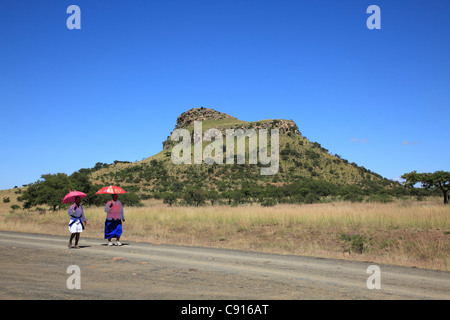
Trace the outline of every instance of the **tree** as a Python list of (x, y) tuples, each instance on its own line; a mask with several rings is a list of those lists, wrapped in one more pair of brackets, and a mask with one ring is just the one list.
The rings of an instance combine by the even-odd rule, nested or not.
[(228, 204), (230, 205), (233, 199), (234, 195), (234, 191), (232, 190), (227, 190), (222, 193), (223, 198), (225, 198), (226, 199)]
[(244, 197), (243, 193), (239, 190), (232, 190), (231, 197), (232, 195), (233, 204), (236, 205), (244, 203), (245, 200)]
[(85, 169), (81, 169), (77, 172), (74, 172), (68, 177), (69, 183), (66, 187), (67, 192), (69, 187), (73, 191), (80, 191), (84, 192), (87, 196), (82, 201), (84, 205), (97, 205), (99, 206), (104, 205), (104, 197), (95, 194), (99, 189), (99, 187), (92, 184), (88, 175), (88, 174), (83, 171)]
[(196, 189), (192, 187), (187, 189), (184, 193), (183, 197), (187, 204), (192, 205), (198, 206), (204, 203), (206, 199), (206, 193), (204, 190), (200, 189)]
[(414, 170), (413, 172), (407, 173), (401, 176), (401, 178), (405, 179), (405, 185), (411, 187), (420, 182), (424, 188), (428, 189), (437, 188), (441, 190), (443, 194), (444, 200), (444, 204), (448, 204), (449, 200), (450, 182), (450, 172), (441, 171), (437, 171), (433, 173), (418, 173)]
[(119, 199), (124, 206), (139, 207), (143, 206), (144, 205), (140, 202), (140, 198), (139, 195), (134, 192), (127, 192), (127, 193), (119, 195)]
[(213, 204), (218, 200), (219, 196), (219, 193), (215, 190), (210, 190), (206, 192), (206, 196), (209, 201), (210, 201), (211, 205), (215, 205)]
[(172, 206), (172, 204), (176, 203), (177, 199), (175, 193), (171, 192), (166, 192), (162, 194), (163, 202), (169, 204), (169, 206)]
[(278, 202), (274, 199), (273, 199), (270, 198), (266, 199), (261, 202), (261, 206), (267, 207), (271, 207), (276, 205), (277, 203)]
[(61, 207), (63, 198), (69, 191), (69, 179), (67, 175), (63, 173), (59, 173), (55, 174), (45, 174), (41, 176), (42, 181), (41, 179), (29, 185), (27, 190), (24, 192), (22, 197), (24, 201), (24, 208), (29, 208), (33, 206), (46, 204), (52, 207), (54, 212), (56, 209), (56, 207)]

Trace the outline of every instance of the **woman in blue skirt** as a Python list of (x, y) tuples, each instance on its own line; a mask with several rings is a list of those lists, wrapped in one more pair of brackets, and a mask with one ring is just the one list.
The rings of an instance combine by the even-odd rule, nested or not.
[(125, 221), (123, 210), (123, 207), (121, 203), (118, 199), (118, 194), (112, 194), (112, 200), (107, 203), (105, 207), (105, 211), (107, 214), (105, 224), (105, 234), (104, 238), (108, 240), (108, 246), (112, 246), (113, 244), (111, 240), (112, 238), (116, 239), (115, 245), (121, 246), (120, 239), (122, 232), (122, 221)]

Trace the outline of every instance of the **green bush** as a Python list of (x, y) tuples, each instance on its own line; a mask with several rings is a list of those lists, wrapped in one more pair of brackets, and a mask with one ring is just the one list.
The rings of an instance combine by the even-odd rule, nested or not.
[(363, 235), (356, 234), (354, 235), (350, 235), (343, 233), (340, 234), (340, 239), (347, 243), (349, 246), (346, 251), (351, 252), (363, 253), (363, 251), (367, 249), (368, 241), (368, 239)]
[(268, 207), (274, 206), (278, 203), (277, 202), (275, 199), (267, 198), (269, 199), (265, 199), (261, 202), (261, 206)]
[(368, 200), (369, 202), (373, 202), (388, 203), (393, 201), (392, 197), (390, 195), (386, 194), (373, 194), (375, 195), (371, 195)]
[(320, 196), (314, 193), (310, 192), (311, 193), (308, 193), (304, 199), (304, 202), (308, 204), (316, 203), (320, 202)]
[(351, 193), (352, 194), (347, 194), (343, 196), (343, 199), (347, 201), (356, 202), (361, 202), (365, 199), (364, 198), (363, 196), (359, 194), (355, 194)]

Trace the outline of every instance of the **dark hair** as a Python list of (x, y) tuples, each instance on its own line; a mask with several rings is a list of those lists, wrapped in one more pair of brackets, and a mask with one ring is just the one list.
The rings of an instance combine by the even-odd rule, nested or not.
[(76, 196), (75, 199), (75, 201), (78, 197), (81, 201), (81, 197), (80, 196)]

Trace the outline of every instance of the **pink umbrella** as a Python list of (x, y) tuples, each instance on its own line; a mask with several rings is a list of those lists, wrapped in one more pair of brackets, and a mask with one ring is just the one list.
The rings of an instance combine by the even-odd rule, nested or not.
[(82, 192), (78, 191), (71, 191), (69, 188), (69, 193), (64, 197), (63, 202), (65, 204), (71, 203), (75, 201), (75, 199), (77, 196), (81, 198), (87, 197), (86, 196), (86, 194)]

